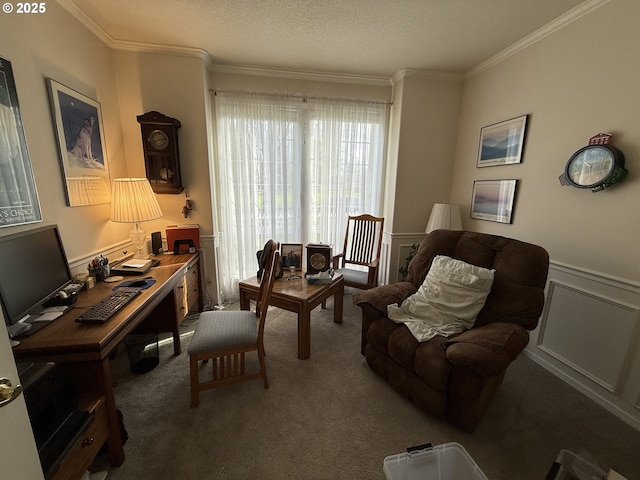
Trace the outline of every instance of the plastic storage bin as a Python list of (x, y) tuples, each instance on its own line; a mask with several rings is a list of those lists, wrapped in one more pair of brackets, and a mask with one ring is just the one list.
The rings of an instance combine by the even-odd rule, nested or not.
[(607, 474), (599, 468), (581, 457), (568, 450), (561, 450), (544, 480), (606, 480)]
[(390, 456), (384, 459), (384, 470), (387, 480), (488, 480), (477, 464), (460, 444), (454, 442)]

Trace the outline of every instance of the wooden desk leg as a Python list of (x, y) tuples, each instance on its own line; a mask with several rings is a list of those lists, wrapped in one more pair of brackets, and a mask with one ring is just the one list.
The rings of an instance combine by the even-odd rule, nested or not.
[(302, 360), (310, 358), (310, 333), (311, 329), (310, 324), (310, 310), (304, 301), (298, 310), (298, 358)]
[(112, 378), (110, 369), (109, 358), (104, 358), (101, 363), (102, 377), (102, 384), (104, 393), (106, 410), (107, 414), (109, 431), (107, 440), (109, 460), (111, 467), (118, 467), (122, 465), (125, 458), (122, 439), (120, 431), (120, 423), (117, 412), (115, 403)]
[(241, 288), (240, 289), (240, 309), (243, 310), (249, 310), (250, 308), (250, 299), (249, 295), (247, 291)]
[(334, 295), (334, 323), (342, 324), (343, 319), (343, 310), (344, 288), (344, 283), (340, 282), (338, 286), (337, 290)]
[(174, 349), (174, 356), (179, 356), (181, 353), (181, 340), (179, 331), (177, 329), (172, 332)]
[(167, 297), (170, 304), (169, 312), (173, 312), (171, 322), (171, 327), (173, 339), (174, 351), (174, 356), (179, 356), (181, 353), (181, 341), (179, 328), (182, 317), (179, 317), (177, 313), (178, 311), (176, 295), (174, 289)]

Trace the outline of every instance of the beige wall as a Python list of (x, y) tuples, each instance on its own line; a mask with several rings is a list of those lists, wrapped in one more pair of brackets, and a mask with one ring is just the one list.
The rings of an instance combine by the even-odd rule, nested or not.
[[(207, 124), (208, 112), (204, 99), (208, 96), (208, 76), (205, 64), (199, 57), (154, 53), (122, 51), (116, 51), (114, 55), (118, 89), (127, 169), (130, 176), (145, 177), (140, 125), (135, 117), (153, 109), (182, 122), (179, 131), (182, 182), (186, 193), (157, 195), (163, 214), (162, 218), (142, 225), (147, 232), (158, 230), (164, 232), (165, 226), (173, 224), (195, 223), (201, 226), (201, 234), (210, 236), (213, 232), (210, 197)], [(187, 192), (195, 207), (186, 220), (181, 213)]]
[[(636, 53), (640, 43), (635, 27), (640, 14), (640, 6), (632, 0), (613, 0), (500, 63), (467, 76), (462, 87), (450, 78), (409, 74), (389, 83), (354, 77), (348, 80), (318, 76), (313, 78), (285, 71), (281, 78), (264, 75), (230, 73), (222, 68), (209, 73), (202, 59), (196, 56), (112, 50), (54, 2), (48, 3), (46, 17), (25, 15), (1, 16), (0, 54), (12, 61), (24, 124), (45, 224), (59, 223), (70, 260), (80, 259), (127, 241), (129, 226), (109, 222), (109, 205), (67, 208), (45, 81), (47, 76), (99, 101), (102, 106), (106, 146), (112, 177), (144, 175), (137, 115), (153, 109), (182, 120), (180, 132), (184, 183), (196, 207), (187, 221), (181, 215), (184, 195), (159, 195), (164, 218), (144, 225), (146, 231), (161, 230), (169, 223), (200, 223), (204, 237), (214, 235), (210, 198), (214, 196), (208, 164), (211, 123), (208, 113), (208, 88), (237, 88), (393, 100), (385, 190), (386, 231), (394, 235), (416, 235), (423, 231), (432, 202), (450, 200), (463, 206), (465, 228), (516, 237), (544, 245), (555, 261), (623, 278), (638, 280), (640, 230), (634, 220), (640, 134), (635, 126), (640, 108), (634, 97), (640, 66)], [(600, 130), (615, 133), (615, 144), (625, 152), (630, 175), (624, 183), (598, 193), (561, 186), (557, 179), (570, 155)], [(475, 167), (480, 127), (525, 113), (530, 114), (523, 164), (480, 169)], [(515, 178), (520, 180), (513, 225), (471, 220), (468, 215), (474, 179)], [(33, 226), (0, 228), (1, 235)]]
[[(612, 0), (594, 11), (493, 67), (469, 76), (465, 79), (452, 186), (451, 201), (463, 205), (463, 225), (468, 229), (514, 237), (542, 245), (549, 251), (552, 260), (601, 273), (635, 281), (640, 280), (640, 229), (637, 208), (640, 199), (638, 174), (640, 170), (640, 104), (636, 95), (640, 73), (640, 38), (637, 27), (640, 20), (640, 4), (634, 0)], [(561, 186), (558, 179), (572, 153), (588, 143), (589, 138), (600, 132), (614, 133), (614, 144), (624, 152), (629, 175), (623, 183), (600, 192)], [(479, 169), (475, 167), (480, 127), (524, 114), (530, 114), (523, 164)], [(520, 180), (512, 226), (468, 218), (473, 181), (477, 179), (495, 179), (514, 178)]]
[(387, 230), (394, 233), (411, 233), (424, 232), (433, 203), (449, 201), (461, 93), (462, 80), (460, 76), (429, 72), (404, 71), (396, 77), (392, 125), (388, 166), (389, 194), (386, 199), (386, 213), (391, 214)]
[[(66, 207), (62, 174), (45, 79), (49, 77), (101, 103), (107, 154), (112, 176), (125, 173), (126, 169), (123, 159), (123, 144), (118, 97), (113, 66), (113, 52), (65, 11), (55, 2), (48, 2), (46, 15), (1, 15), (0, 20), (0, 55), (11, 61), (16, 82), (19, 103), (43, 217), (43, 224), (58, 224), (70, 261), (94, 253), (123, 239), (109, 220), (110, 205)], [(38, 226), (30, 225), (0, 228), (0, 236)]]
[[(67, 207), (65, 200), (62, 174), (45, 81), (49, 77), (101, 103), (107, 155), (111, 178), (130, 176), (145, 177), (140, 128), (135, 117), (152, 109), (181, 120), (183, 128), (179, 129), (183, 184), (195, 207), (187, 220), (181, 215), (186, 194), (157, 196), (164, 215), (161, 219), (141, 224), (147, 232), (163, 231), (170, 224), (199, 223), (203, 235), (211, 237), (213, 233), (208, 160), (209, 156), (208, 143), (210, 124), (208, 105), (209, 76), (205, 62), (198, 55), (166, 54), (117, 50), (106, 45), (55, 2), (50, 2), (45, 15), (16, 15), (0, 17), (0, 55), (12, 62), (26, 135), (43, 215), (43, 224), (58, 223), (70, 262), (77, 272), (84, 267), (84, 261), (99, 253), (111, 251), (117, 257), (122, 249), (128, 248), (130, 225), (110, 222), (110, 204), (81, 207)], [(35, 227), (26, 225), (0, 229), (0, 236)]]

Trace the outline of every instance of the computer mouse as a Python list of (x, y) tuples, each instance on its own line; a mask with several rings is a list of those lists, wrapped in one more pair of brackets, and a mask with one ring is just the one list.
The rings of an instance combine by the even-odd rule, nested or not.
[(131, 287), (142, 287), (147, 285), (147, 284), (146, 280), (142, 279), (143, 280), (136, 280), (131, 282), (128, 286)]

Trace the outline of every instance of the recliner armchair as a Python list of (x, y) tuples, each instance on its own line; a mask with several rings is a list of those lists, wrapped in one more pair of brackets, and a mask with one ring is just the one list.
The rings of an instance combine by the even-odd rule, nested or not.
[[(473, 431), (495, 395), (509, 365), (527, 345), (530, 331), (536, 327), (544, 305), (544, 290), (548, 273), (549, 257), (544, 248), (517, 240), (486, 234), (464, 231), (437, 230), (426, 236), (409, 265), (406, 281), (381, 286), (356, 294), (353, 301), (362, 309), (362, 340), (361, 351), (370, 367), (396, 390), (430, 415), (447, 421), (466, 431)], [(478, 266), (495, 270), (492, 288), (472, 328), (448, 338), (437, 336), (424, 342), (418, 342), (404, 324), (394, 322), (387, 317), (387, 305), (400, 303), (418, 290), (437, 255), (444, 255)]]

